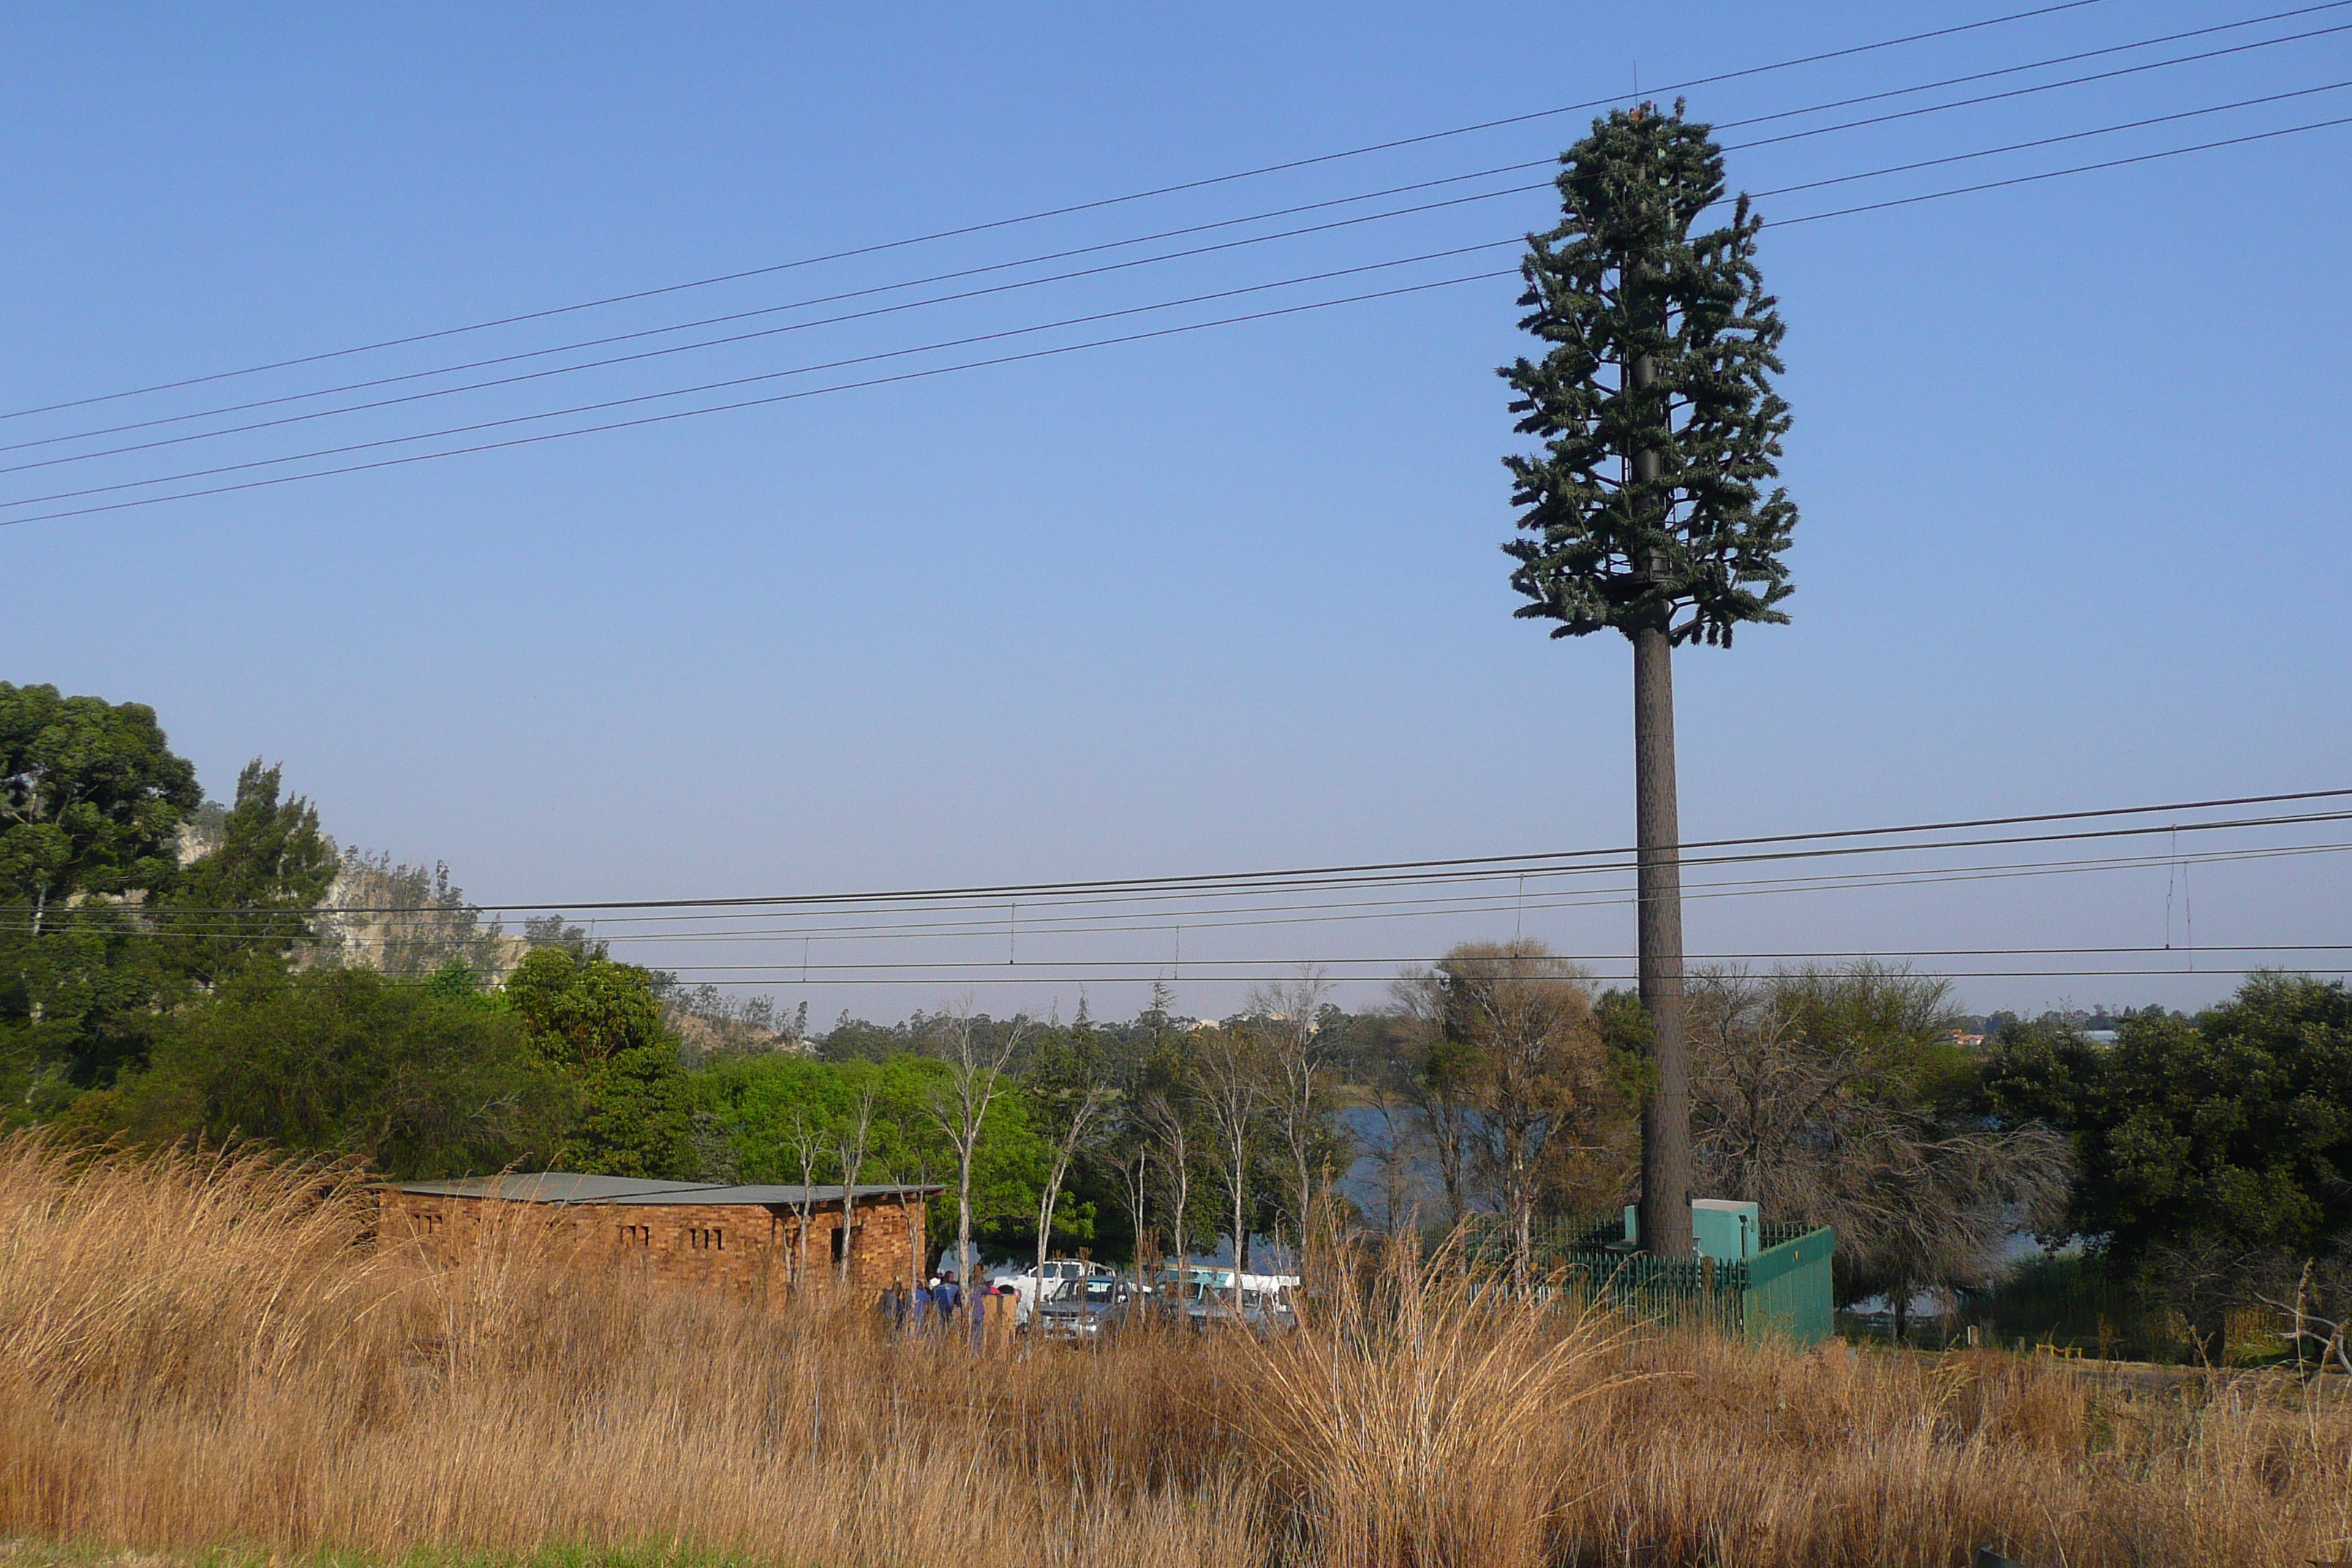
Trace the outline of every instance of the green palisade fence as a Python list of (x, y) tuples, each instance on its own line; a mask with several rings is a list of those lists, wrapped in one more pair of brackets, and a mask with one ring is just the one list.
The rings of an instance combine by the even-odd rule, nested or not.
[[(1628, 1314), (1658, 1323), (1702, 1327), (1754, 1339), (1772, 1337), (1809, 1346), (1829, 1338), (1834, 1330), (1832, 1261), (1836, 1238), (1832, 1228), (1765, 1224), (1762, 1249), (1746, 1262), (1660, 1258), (1623, 1248), (1620, 1224), (1578, 1225), (1552, 1222), (1539, 1225), (1533, 1238), (1539, 1272)], [(1483, 1227), (1472, 1235), (1472, 1257), (1478, 1265), (1497, 1266), (1507, 1257), (1507, 1240), (1498, 1230)]]

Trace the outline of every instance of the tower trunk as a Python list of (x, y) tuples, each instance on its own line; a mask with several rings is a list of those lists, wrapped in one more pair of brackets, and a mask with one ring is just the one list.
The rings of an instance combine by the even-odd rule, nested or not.
[(1691, 1255), (1689, 1070), (1685, 1019), (1678, 820), (1670, 638), (1664, 626), (1643, 627), (1633, 637), (1637, 840), (1637, 945), (1640, 995), (1652, 1026), (1652, 1052), (1656, 1081), (1643, 1112), (1643, 1179), (1639, 1215), (1642, 1246), (1663, 1258)]
[[(1679, 843), (1671, 635), (1665, 609), (1633, 632), (1637, 878), (1638, 990), (1652, 1027), (1655, 1085), (1643, 1112), (1643, 1182), (1639, 1207), (1640, 1244), (1654, 1257), (1679, 1258), (1691, 1257), (1689, 1069), (1685, 1020)], [(1648, 510), (1660, 468), (1656, 452), (1643, 448), (1631, 455), (1637, 505)], [(1650, 386), (1654, 371), (1647, 353), (1636, 353), (1627, 363), (1627, 389), (1637, 396)], [(1645, 573), (1657, 572), (1654, 557), (1643, 561)]]

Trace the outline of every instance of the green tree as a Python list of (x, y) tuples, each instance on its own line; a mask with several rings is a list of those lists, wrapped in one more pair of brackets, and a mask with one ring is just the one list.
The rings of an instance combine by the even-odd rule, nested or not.
[(135, 910), (102, 901), (53, 914), (37, 937), (21, 926), (0, 933), (0, 1127), (40, 1121), (63, 1112), (82, 1091), (111, 1082), (124, 1068), (144, 1062), (154, 1035), (186, 986), (162, 963), (156, 942)]
[(691, 1178), (699, 1163), (694, 1143), (691, 1086), (678, 1060), (677, 1043), (665, 1026), (651, 975), (642, 969), (600, 957), (581, 958), (562, 945), (535, 948), (508, 978), (501, 995), (545, 1061), (566, 1076), (579, 1089), (579, 1117), (555, 1152), (559, 1166), (588, 1173), (669, 1179)]
[[(945, 1184), (956, 1171), (956, 1154), (931, 1115), (936, 1098), (949, 1087), (950, 1068), (936, 1058), (903, 1053), (878, 1060), (825, 1061), (782, 1054), (742, 1055), (716, 1058), (694, 1077), (696, 1101), (716, 1119), (732, 1144), (741, 1180), (796, 1184), (803, 1178), (796, 1142), (805, 1136), (814, 1153), (813, 1173), (819, 1181), (839, 1181), (837, 1149), (869, 1092), (874, 1109), (863, 1181)], [(1051, 1152), (1034, 1127), (1021, 1096), (1001, 1095), (992, 1100), (981, 1127), (971, 1177), (974, 1231), (1000, 1250), (1008, 1250), (1030, 1235)], [(929, 1232), (935, 1244), (954, 1233), (955, 1198), (945, 1190), (931, 1204)]]
[(2073, 1136), (2080, 1168), (2068, 1225), (2183, 1310), (2210, 1341), (2221, 1310), (2261, 1292), (2289, 1293), (2303, 1261), (2352, 1255), (2352, 994), (2343, 984), (2273, 973), (2250, 979), (2231, 1000), (2192, 1021), (2155, 1009), (2121, 1018), (2116, 1045), (2101, 1048), (2068, 1028), (2013, 1026), (1996, 1042), (1982, 1076), (1988, 1106), (2002, 1117), (2043, 1119)]
[(543, 1163), (557, 1147), (572, 1114), (574, 1092), (528, 1040), (516, 1019), (502, 1011), (362, 970), (314, 971), (292, 976), (257, 965), (183, 1011), (161, 1033), (149, 1068), (77, 1104), (72, 1117), (79, 1125), (155, 1145), (196, 1136), (216, 1142), (255, 1138), (296, 1152), (362, 1155), (389, 1177), (418, 1179), (493, 1172), (513, 1163)]
[(0, 684), (0, 1125), (38, 1119), (61, 1110), (80, 1089), (110, 1077), (116, 1062), (139, 1058), (171, 988), (142, 924), (124, 905), (134, 895), (168, 887), (175, 872), (174, 845), (181, 822), (202, 800), (192, 764), (173, 753), (151, 707), (60, 695), (55, 687)]
[(53, 686), (17, 687), (0, 681), (0, 898), (24, 903), (30, 926), (37, 933), (47, 910), (77, 893), (115, 894), (164, 885), (174, 868), (173, 844), (180, 822), (201, 800), (192, 764), (172, 753), (152, 709), (136, 702), (114, 705), (94, 697), (63, 698)]
[(223, 819), (220, 843), (184, 869), (156, 903), (158, 929), (169, 963), (203, 987), (212, 988), (249, 963), (284, 963), (312, 931), (311, 915), (332, 884), (341, 862), (334, 844), (321, 832), (316, 806), (299, 795), (281, 798), (282, 766), (253, 760), (240, 772), (234, 805)]
[(1656, 1088), (1643, 1112), (1643, 1237), (1654, 1251), (1689, 1254), (1689, 1070), (1684, 1012), (1671, 648), (1687, 640), (1727, 647), (1739, 623), (1786, 621), (1777, 605), (1790, 591), (1780, 558), (1790, 542), (1797, 510), (1780, 489), (1765, 495), (1790, 416), (1771, 385), (1783, 326), (1754, 261), (1761, 222), (1741, 195), (1727, 224), (1694, 237), (1692, 225), (1725, 195), (1723, 157), (1706, 125), (1686, 121), (1680, 101), (1669, 116), (1646, 104), (1594, 121), (1591, 134), (1562, 155), (1560, 226), (1529, 240), (1521, 327), (1552, 345), (1539, 361), (1523, 357), (1500, 371), (1516, 393), (1517, 432), (1543, 440), (1540, 453), (1507, 457), (1522, 536), (1504, 547), (1518, 563), (1511, 582), (1528, 599), (1517, 615), (1556, 621), (1555, 637), (1620, 631), (1633, 647), (1641, 997), (1652, 1016)]

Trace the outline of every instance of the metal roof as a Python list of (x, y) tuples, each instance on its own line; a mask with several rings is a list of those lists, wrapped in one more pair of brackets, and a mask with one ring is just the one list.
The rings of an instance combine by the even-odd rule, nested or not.
[[(845, 1189), (837, 1185), (737, 1184), (672, 1181), (557, 1172), (505, 1173), (500, 1175), (394, 1184), (394, 1190), (411, 1194), (571, 1205), (773, 1205), (842, 1202)], [(859, 1199), (903, 1194), (924, 1195), (942, 1190), (936, 1185), (861, 1184), (855, 1191)]]
[(718, 1184), (673, 1181), (558, 1172), (540, 1173), (509, 1173), (498, 1175), (399, 1184), (397, 1190), (419, 1194), (491, 1198), (525, 1202), (566, 1203), (602, 1203), (633, 1195), (658, 1200), (657, 1194), (696, 1193), (713, 1189)]
[[(659, 1205), (664, 1204), (792, 1205), (803, 1202), (817, 1203), (841, 1202), (845, 1190), (839, 1185), (745, 1184), (706, 1188), (676, 1196), (661, 1194), (632, 1194), (601, 1201), (635, 1205)], [(855, 1190), (858, 1199), (904, 1194), (921, 1195), (943, 1190), (936, 1185), (890, 1184), (859, 1184)]]

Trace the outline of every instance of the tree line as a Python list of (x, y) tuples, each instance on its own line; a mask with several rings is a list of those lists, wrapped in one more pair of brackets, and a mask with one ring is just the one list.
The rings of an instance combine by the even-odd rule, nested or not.
[[(821, 1033), (766, 998), (738, 1004), (614, 958), (576, 925), (534, 920), (518, 938), (482, 920), (446, 879), (339, 852), (275, 767), (248, 763), (227, 806), (208, 806), (148, 708), (0, 685), (0, 1121), (133, 1142), (260, 1140), (290, 1151), (364, 1157), (389, 1177), (428, 1178), (533, 1167), (719, 1181), (938, 1184), (933, 1233), (994, 1256), (1085, 1247), (1113, 1259), (1298, 1243), (1318, 1224), (1486, 1228), (1518, 1279), (1538, 1273), (1545, 1229), (1610, 1214), (1639, 1194), (1642, 1113), (1656, 1085), (1650, 1012), (1529, 940), (1468, 944), (1396, 981), (1383, 1005), (1349, 1011), (1311, 973), (1260, 989), (1238, 1016), (1208, 1024), (1179, 1016), (1165, 987), (1134, 1019), (995, 1017), (958, 1008), (881, 1025), (844, 1015)], [(2304, 1291), (2342, 1308), (2352, 1292), (2352, 998), (2341, 984), (2266, 974), (2200, 1016), (2125, 1009), (2105, 1045), (2066, 1018), (2003, 1016), (1980, 1044), (1939, 980), (1872, 967), (1692, 974), (1685, 1001), (1695, 1190), (1758, 1202), (1769, 1219), (1835, 1226), (1841, 1300), (1978, 1289), (1998, 1279), (2021, 1233), (2084, 1243), (2102, 1267), (2211, 1333), (2230, 1307)], [(430, 918), (355, 948), (321, 899), (352, 865), (413, 895)]]

